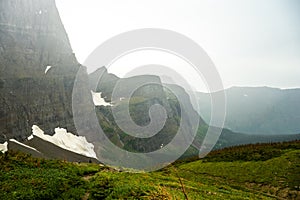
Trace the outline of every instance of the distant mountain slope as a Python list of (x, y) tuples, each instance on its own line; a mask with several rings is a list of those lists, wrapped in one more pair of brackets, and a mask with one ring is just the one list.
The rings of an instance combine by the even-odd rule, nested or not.
[(226, 147), (241, 145), (247, 144), (266, 143), (270, 143), (288, 141), (300, 140), (300, 134), (296, 134), (268, 135), (255, 135), (239, 133), (233, 132), (227, 129), (223, 129), (222, 133), (214, 149), (218, 149)]
[[(164, 90), (160, 87), (147, 86), (140, 88), (138, 92), (135, 93), (130, 101), (131, 116), (137, 124), (142, 125), (149, 123), (149, 118), (148, 113), (149, 107), (155, 103), (160, 103), (168, 109), (168, 115), (171, 116), (163, 129), (156, 135), (148, 139), (137, 139), (132, 137), (121, 131), (115, 122), (111, 112), (111, 107), (96, 107), (96, 110), (99, 121), (104, 131), (110, 139), (113, 142), (120, 147), (130, 151), (146, 152), (160, 148), (161, 144), (166, 145), (175, 134), (179, 125), (178, 119), (181, 117), (182, 108), (180, 108), (177, 98), (169, 91)], [(214, 148), (215, 149), (245, 144), (266, 143), (273, 142), (290, 141), (300, 139), (300, 134), (286, 134), (285, 132), (280, 134), (263, 134), (257, 135), (245, 134), (241, 132), (232, 131), (228, 129), (223, 129), (219, 139)], [(159, 77), (151, 76), (141, 76), (124, 79), (120, 79), (112, 74), (107, 73), (106, 68), (102, 68), (88, 76), (92, 86), (97, 80), (97, 73), (104, 75), (97, 86), (97, 92), (102, 92), (103, 97), (105, 97), (107, 101), (111, 101), (111, 94), (117, 81), (122, 81), (124, 86), (139, 85), (140, 80), (155, 80), (160, 83)], [(196, 148), (202, 144), (205, 135), (207, 131), (208, 126), (202, 119), (201, 115), (197, 114), (193, 109), (188, 95), (182, 87), (170, 84), (167, 86), (180, 94), (185, 103), (191, 106), (188, 111), (194, 117), (199, 117), (199, 125), (197, 134), (193, 144), (182, 157), (188, 157), (200, 154)], [(122, 101), (127, 101), (125, 99), (117, 102), (113, 102), (115, 106), (120, 108), (120, 111), (123, 110), (122, 105)], [(190, 127), (187, 131), (191, 129)]]
[[(215, 145), (214, 144), (213, 150), (215, 150), (222, 149), (227, 147), (231, 147), (248, 144), (268, 143), (285, 142), (300, 140), (300, 134), (294, 134), (286, 135), (288, 134), (276, 135), (254, 135), (234, 132), (228, 129), (223, 129), (219, 138)], [(207, 131), (207, 127), (200, 127), (197, 135), (192, 146), (181, 156), (181, 159), (189, 158), (190, 157), (199, 156), (199, 152), (200, 151), (195, 148), (196, 147), (200, 145), (193, 145), (201, 143), (203, 135), (205, 135), (202, 133)]]
[[(225, 123), (225, 127), (237, 132), (252, 134), (270, 135), (279, 134), (279, 135), (286, 134), (296, 134), (300, 133), (300, 89), (288, 89), (284, 90), (265, 87), (235, 87), (225, 90), (227, 97), (227, 114)], [(207, 123), (209, 122), (210, 116), (210, 99), (209, 94), (203, 93), (198, 93), (198, 99), (201, 109), (200, 113)]]
[[(95, 85), (90, 89), (96, 92), (102, 93), (102, 97), (108, 102), (109, 102), (114, 106), (96, 106), (95, 110), (100, 124), (107, 137), (116, 145), (128, 151), (144, 153), (155, 151), (160, 149), (169, 144), (169, 143), (176, 135), (181, 123), (181, 117), (187, 113), (189, 113), (188, 117), (182, 120), (185, 120), (181, 128), (186, 136), (187, 137), (192, 134), (193, 127), (195, 124), (193, 120), (198, 119), (199, 127), (206, 126), (206, 125), (199, 115), (193, 110), (192, 105), (187, 102), (184, 107), (180, 107), (178, 100), (175, 98), (169, 98), (169, 94), (165, 90), (162, 85), (160, 78), (157, 76), (148, 75), (140, 76), (136, 76), (128, 78), (119, 78), (107, 72), (106, 68), (101, 68), (89, 75), (89, 80), (91, 85)], [(151, 106), (157, 104), (162, 105), (165, 109), (167, 117), (163, 125), (162, 129), (158, 129), (155, 135), (148, 138), (136, 138), (130, 135), (119, 127), (114, 118), (112, 113), (113, 109), (118, 115), (123, 116), (128, 108), (125, 104), (129, 103), (130, 116), (121, 118), (125, 120), (131, 117), (135, 124), (145, 128), (150, 122), (149, 110)], [(128, 89), (136, 86), (140, 86), (132, 95), (130, 99), (128, 96)], [(113, 90), (114, 89), (119, 92), (117, 98), (113, 100), (111, 98)], [(188, 96), (182, 88), (181, 89), (180, 95), (184, 98), (188, 99)], [(175, 149), (180, 149), (184, 142), (180, 144), (170, 146)], [(99, 75), (97, 74), (103, 74), (102, 79), (97, 83)], [(101, 149), (101, 155), (106, 155), (107, 153)], [(117, 89), (115, 87), (117, 83), (121, 87)], [(153, 84), (144, 84), (148, 82)]]

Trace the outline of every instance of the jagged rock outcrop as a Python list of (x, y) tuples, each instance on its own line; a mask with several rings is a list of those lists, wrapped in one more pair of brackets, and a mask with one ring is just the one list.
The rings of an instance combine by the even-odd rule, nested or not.
[[(59, 16), (54, 0), (1, 0), (0, 3), (0, 142), (3, 142), (5, 138), (15, 138), (19, 140), (25, 139), (31, 132), (31, 125), (37, 124), (48, 133), (52, 133), (55, 127), (61, 126), (67, 128), (69, 131), (76, 132), (73, 124), (71, 103), (73, 83), (79, 65), (72, 50), (65, 30)], [(45, 73), (47, 66), (52, 67)]]

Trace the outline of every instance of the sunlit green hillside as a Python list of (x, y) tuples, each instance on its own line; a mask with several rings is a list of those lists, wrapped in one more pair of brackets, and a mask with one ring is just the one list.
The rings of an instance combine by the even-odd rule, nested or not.
[(133, 173), (117, 171), (111, 168), (100, 165), (80, 163), (69, 163), (62, 161), (36, 159), (22, 153), (9, 152), (0, 156), (0, 199), (279, 199), (300, 199), (300, 142), (294, 142), (273, 144), (240, 146), (213, 152), (202, 160), (188, 161), (180, 161), (159, 171), (148, 173)]

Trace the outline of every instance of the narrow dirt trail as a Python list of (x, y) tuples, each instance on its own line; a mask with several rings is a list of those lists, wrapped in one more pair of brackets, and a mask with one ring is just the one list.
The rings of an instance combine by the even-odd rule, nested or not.
[[(88, 183), (89, 181), (92, 177), (96, 175), (96, 173), (92, 173), (94, 174), (88, 174), (84, 176), (83, 175), (83, 180), (87, 181)], [(89, 191), (88, 193), (87, 191), (84, 196), (83, 195), (82, 200), (88, 200), (90, 195)]]

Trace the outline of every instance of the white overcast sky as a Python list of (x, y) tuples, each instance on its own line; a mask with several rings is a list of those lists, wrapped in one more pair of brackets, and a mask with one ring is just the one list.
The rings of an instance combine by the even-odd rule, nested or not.
[[(172, 30), (183, 34), (195, 41), (206, 51), (215, 64), (222, 78), (225, 87), (238, 86), (267, 86), (283, 88), (289, 88), (300, 87), (300, 1), (296, 0), (204, 0), (153, 0), (149, 1), (143, 0), (56, 0), (57, 7), (67, 32), (73, 49), (79, 62), (83, 63), (89, 54), (104, 41), (120, 33), (140, 28), (160, 28)], [(120, 61), (118, 67), (112, 68), (112, 72), (120, 76), (125, 73), (122, 65), (139, 64), (150, 64), (146, 58), (152, 58), (156, 64), (164, 61), (163, 54), (155, 55), (150, 53), (140, 54), (126, 58)], [(175, 59), (170, 59), (170, 64), (178, 67), (183, 64)], [(165, 61), (170, 58), (166, 56)], [(202, 86), (196, 89), (201, 90)]]

